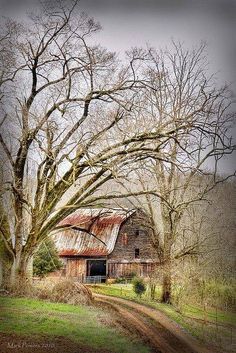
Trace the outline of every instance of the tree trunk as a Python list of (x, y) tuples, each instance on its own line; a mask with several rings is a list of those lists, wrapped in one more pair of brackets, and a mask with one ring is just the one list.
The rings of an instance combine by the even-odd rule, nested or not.
[(156, 284), (155, 283), (151, 283), (150, 286), (150, 298), (151, 300), (155, 300), (156, 286)]
[(22, 199), (24, 198), (23, 189), (23, 184), (22, 177), (23, 169), (19, 169), (21, 170), (16, 170), (17, 175), (16, 180), (17, 191), (15, 194), (15, 203), (14, 205), (16, 218), (15, 221), (14, 234), (15, 244), (14, 246), (15, 254), (13, 262), (11, 269), (10, 282), (10, 287), (12, 291), (22, 294), (27, 293), (31, 279), (29, 275), (29, 269), (30, 261), (32, 256), (31, 252), (31, 248), (25, 246), (29, 243), (29, 234), (25, 234), (26, 215), (24, 211), (23, 206)]
[(13, 259), (12, 255), (8, 252), (3, 243), (1, 243), (0, 246), (0, 287), (6, 290), (9, 285), (9, 280), (11, 272), (11, 268), (13, 263)]
[(13, 291), (16, 291), (23, 294), (27, 292), (31, 284), (32, 278), (31, 268), (32, 264), (32, 258), (30, 255), (18, 254), (14, 259), (11, 269), (10, 280), (10, 286)]
[(165, 303), (171, 304), (172, 294), (172, 287), (171, 268), (171, 263), (170, 259), (168, 259), (164, 267), (163, 281), (162, 286), (162, 302)]
[(173, 234), (171, 230), (170, 228), (169, 230), (169, 226), (168, 222), (166, 226), (165, 224), (167, 230), (164, 235), (164, 241), (163, 262), (163, 272), (162, 293), (162, 302), (165, 303), (171, 304), (172, 296), (172, 285), (171, 264), (172, 266), (171, 259), (171, 250), (173, 243)]

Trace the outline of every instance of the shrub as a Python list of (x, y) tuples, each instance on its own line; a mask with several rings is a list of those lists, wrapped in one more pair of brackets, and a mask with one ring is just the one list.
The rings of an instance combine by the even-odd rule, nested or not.
[(146, 285), (143, 279), (144, 278), (134, 277), (132, 281), (133, 289), (137, 296), (141, 297), (144, 292), (145, 294), (146, 289)]
[(138, 277), (137, 276), (136, 272), (132, 272), (130, 274), (129, 272), (128, 278), (129, 276), (132, 280), (134, 277)]
[(205, 278), (196, 278), (192, 279), (186, 276), (184, 280), (177, 282), (173, 283), (172, 287), (173, 291), (173, 303), (178, 309), (182, 310), (186, 304), (190, 304), (197, 305), (201, 306), (206, 305), (210, 307), (216, 307), (223, 310), (228, 310), (235, 311), (236, 297), (236, 285), (235, 281), (228, 279), (219, 278), (213, 279)]
[(202, 298), (208, 305), (212, 306), (216, 306), (220, 307), (218, 308), (235, 310), (236, 297), (235, 292), (236, 294), (235, 287), (236, 289), (235, 283), (229, 283), (231, 282), (226, 280), (220, 279), (216, 280), (212, 279), (213, 280), (201, 281), (200, 283), (199, 290)]
[(14, 296), (25, 297), (32, 297), (36, 295), (37, 291), (32, 284), (31, 281), (28, 280), (24, 282), (17, 281), (14, 285), (9, 284), (8, 287), (9, 294)]
[(115, 279), (115, 283), (126, 284), (132, 282), (132, 280), (135, 276), (136, 278), (136, 274), (135, 272), (131, 272), (129, 273), (123, 277), (119, 277)]
[(122, 284), (126, 283), (126, 279), (122, 277), (117, 277), (119, 278), (116, 278), (114, 283), (118, 284)]

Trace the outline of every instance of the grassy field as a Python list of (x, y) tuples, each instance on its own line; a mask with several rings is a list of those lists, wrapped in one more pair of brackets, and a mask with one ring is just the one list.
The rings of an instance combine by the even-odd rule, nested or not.
[(109, 352), (126, 353), (148, 353), (149, 349), (136, 339), (131, 339), (125, 336), (124, 331), (121, 330), (104, 310), (96, 307), (80, 306), (75, 306), (67, 304), (52, 303), (40, 300), (21, 298), (16, 298), (0, 297), (0, 333), (9, 334), (14, 334), (29, 338), (29, 336), (36, 338), (45, 337), (45, 335), (49, 337), (62, 337), (75, 342), (80, 346), (91, 347), (92, 351), (97, 352), (100, 350), (105, 350)]
[[(100, 285), (89, 285), (93, 292), (119, 297), (131, 300), (150, 306), (163, 312), (169, 317), (180, 325), (200, 340), (211, 343), (216, 343), (224, 348), (227, 347), (229, 351), (233, 351), (233, 346), (235, 350), (235, 344), (234, 340), (236, 325), (236, 314), (229, 312), (217, 310), (217, 311), (213, 308), (207, 307), (206, 310), (198, 306), (190, 305), (183, 305), (181, 313), (172, 306), (158, 302), (157, 300), (153, 301), (149, 299), (148, 294), (143, 295), (142, 298), (137, 297), (135, 293), (133, 292), (131, 284), (99, 284)], [(157, 290), (157, 298), (159, 294)]]
[[(97, 293), (115, 296), (137, 301), (146, 304), (153, 306), (171, 315), (172, 311), (176, 312), (175, 308), (169, 305), (162, 304), (157, 301), (151, 301), (148, 296), (148, 293), (139, 298), (134, 292), (131, 284), (112, 284), (108, 285), (104, 284), (100, 284), (98, 285), (90, 285), (90, 287), (93, 291)], [(216, 309), (208, 307), (206, 312), (201, 308), (197, 306), (191, 305), (183, 305), (183, 315), (201, 320), (205, 320), (206, 319), (214, 323), (216, 320)], [(236, 314), (234, 313), (218, 310), (217, 313), (217, 317), (218, 323), (236, 325)], [(157, 298), (160, 296), (157, 294)], [(157, 293), (159, 290), (157, 288)]]

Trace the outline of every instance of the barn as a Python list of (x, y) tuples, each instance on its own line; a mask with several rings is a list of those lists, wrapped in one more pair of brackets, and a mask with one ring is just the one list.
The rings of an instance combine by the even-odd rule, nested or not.
[(155, 254), (152, 246), (149, 228), (145, 224), (145, 215), (141, 210), (113, 209), (81, 209), (66, 217), (59, 225), (59, 230), (52, 235), (60, 257), (64, 264), (64, 268), (60, 271), (62, 276), (71, 277), (84, 282), (91, 282), (97, 279), (104, 281), (108, 278), (130, 277), (134, 274), (140, 276), (147, 277), (153, 272), (155, 265)]

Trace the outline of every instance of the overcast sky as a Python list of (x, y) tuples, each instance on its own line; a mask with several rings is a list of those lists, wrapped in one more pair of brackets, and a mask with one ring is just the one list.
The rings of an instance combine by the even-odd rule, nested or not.
[(236, 83), (236, 0), (196, 0), (118, 0), (81, 0), (81, 7), (101, 22), (103, 30), (99, 36), (99, 41), (111, 49), (117, 51), (121, 52), (133, 46), (145, 45), (145, 42), (157, 47), (169, 45), (171, 38), (183, 41), (189, 46), (193, 44), (197, 44), (202, 40), (207, 41), (208, 45), (209, 59), (213, 70), (219, 72), (220, 79)]
[[(152, 46), (159, 48), (170, 44), (171, 38), (182, 41), (188, 46), (197, 45), (203, 40), (207, 42), (207, 48), (211, 71), (216, 72), (221, 82), (228, 82), (232, 83), (232, 87), (236, 93), (236, 0), (80, 0), (81, 9), (100, 22), (103, 29), (96, 37), (96, 41), (102, 44), (112, 51), (116, 51), (122, 54), (126, 50), (134, 46), (143, 46), (147, 43)], [(13, 0), (0, 0), (0, 4), (2, 9), (1, 13), (12, 13), (20, 17), (27, 9), (31, 9), (38, 4), (37, 0), (33, 4), (32, 0), (17, 1)], [(225, 163), (225, 169), (230, 170), (235, 168), (235, 159), (231, 158), (229, 162)]]

